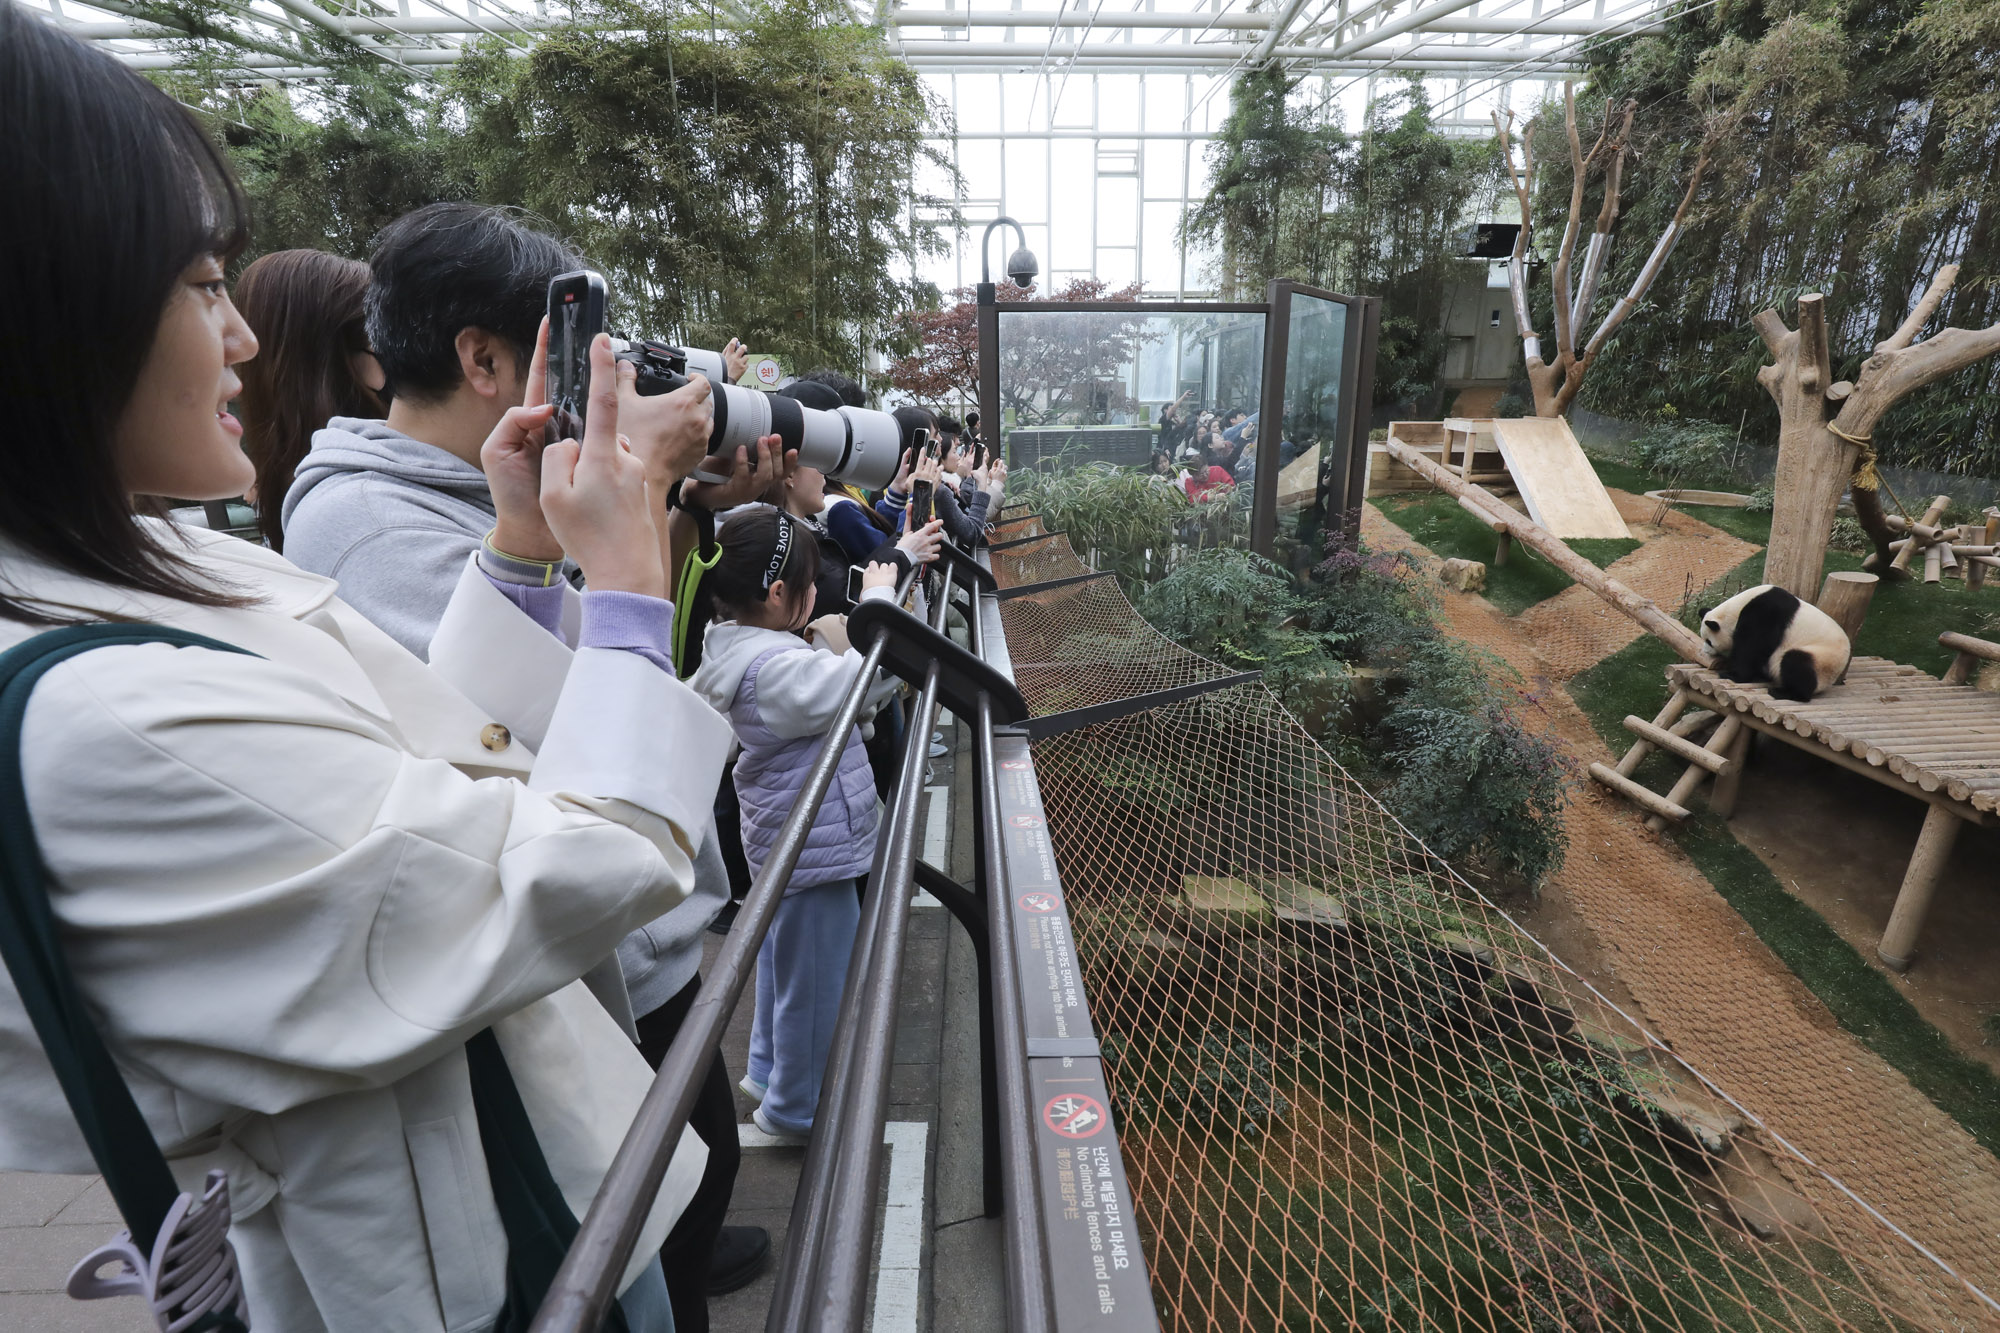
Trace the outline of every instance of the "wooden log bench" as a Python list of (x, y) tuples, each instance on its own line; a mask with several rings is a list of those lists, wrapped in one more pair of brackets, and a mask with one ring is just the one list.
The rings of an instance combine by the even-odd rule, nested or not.
[[(1726, 817), (1732, 812), (1748, 733), (1760, 732), (1926, 802), (1930, 806), (1877, 952), (1883, 963), (1899, 972), (1910, 967), (1926, 914), (1963, 825), (2000, 823), (2000, 696), (1966, 684), (1979, 661), (2000, 661), (2000, 644), (1948, 632), (1939, 641), (1957, 654), (1943, 679), (1881, 658), (1855, 657), (1843, 681), (1806, 703), (1773, 699), (1764, 685), (1726, 681), (1706, 667), (1675, 663), (1667, 672), (1674, 696), (1652, 725), (1628, 717), (1626, 724), (1641, 740), (1610, 775), (1631, 786), (1630, 773), (1654, 745), (1689, 758), (1663, 734), (1682, 712), (1697, 705), (1722, 717), (1715, 736), (1665, 799), (1647, 792), (1654, 828), (1686, 816), (1685, 803), (1702, 780), (1716, 776), (1710, 807)], [(1607, 779), (1593, 764), (1593, 775), (1622, 793), (1624, 785)]]

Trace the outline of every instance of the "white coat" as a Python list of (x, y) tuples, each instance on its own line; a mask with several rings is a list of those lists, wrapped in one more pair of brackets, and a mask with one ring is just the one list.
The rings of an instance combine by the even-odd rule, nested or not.
[[(651, 1070), (578, 977), (611, 956), (620, 938), (684, 898), (730, 737), (726, 723), (684, 685), (627, 651), (565, 648), (467, 566), (427, 666), (335, 598), (335, 584), (236, 538), (189, 531), (199, 567), (262, 601), (252, 608), (208, 608), (106, 588), (0, 546), (0, 588), (98, 617), (141, 620), (203, 633), (261, 656), (152, 645), (99, 648), (51, 670), (31, 697), (21, 741), (26, 791), (70, 962), (139, 1104), (186, 1189), (215, 1164), (227, 1167), (254, 1326), (272, 1333), (454, 1333), (488, 1327), (502, 1300), (506, 1247), (482, 1155), (462, 1044), (493, 1026), (557, 1181), (581, 1218), (651, 1079)], [(94, 1168), (10, 981), (0, 972), (0, 1168), (81, 1173)], [(706, 1150), (687, 1134), (623, 1281), (649, 1260), (698, 1182)], [(0, 619), (0, 650), (30, 637), (34, 628)]]

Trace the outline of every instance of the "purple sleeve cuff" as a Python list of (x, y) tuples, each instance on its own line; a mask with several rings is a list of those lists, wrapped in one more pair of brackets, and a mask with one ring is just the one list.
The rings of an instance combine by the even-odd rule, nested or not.
[(582, 596), (582, 616), (578, 647), (619, 649), (633, 652), (672, 674), (670, 647), (675, 608), (671, 601), (630, 592), (585, 590)]
[(481, 572), (490, 584), (536, 623), (560, 640), (563, 608), (563, 586), (558, 584), (545, 587), (520, 584), (495, 577), (482, 567)]

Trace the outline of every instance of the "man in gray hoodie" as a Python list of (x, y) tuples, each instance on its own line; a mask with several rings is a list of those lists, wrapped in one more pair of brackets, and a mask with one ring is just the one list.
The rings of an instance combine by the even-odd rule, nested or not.
[[(318, 432), (283, 501), (286, 556), (302, 567), (338, 579), (341, 598), (426, 661), (430, 642), (468, 560), (495, 526), (495, 503), (479, 463), (480, 447), (507, 410), (522, 403), (549, 279), (584, 265), (576, 253), (503, 209), (448, 203), (428, 206), (391, 223), (378, 238), (366, 307), (367, 335), (393, 395), (386, 421), (335, 418)], [(722, 1226), (740, 1157), (728, 1078), (718, 1055), (690, 1122), (710, 1150), (704, 1181), (662, 1248), (678, 1333), (706, 1333), (706, 1294), (735, 1289), (761, 1270), (770, 1243), (762, 1228)], [(626, 938), (617, 953), (640, 1044), (657, 1067), (698, 990), (702, 935), (729, 898), (727, 877), (712, 828), (699, 852), (695, 890), (680, 906)], [(643, 399), (621, 385), (620, 424), (662, 494), (704, 455), (713, 415), (705, 379), (672, 394)]]

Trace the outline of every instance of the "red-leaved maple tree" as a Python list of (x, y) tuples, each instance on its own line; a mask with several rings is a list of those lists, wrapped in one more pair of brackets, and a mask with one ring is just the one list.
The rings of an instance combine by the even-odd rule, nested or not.
[[(925, 403), (942, 406), (954, 401), (965, 406), (976, 405), (978, 390), (978, 348), (977, 309), (972, 288), (961, 288), (952, 293), (956, 303), (940, 310), (907, 310), (898, 317), (901, 329), (917, 350), (892, 360), (887, 373), (892, 386)], [(1007, 283), (997, 284), (996, 299), (1001, 303), (1137, 301), (1144, 285), (1137, 282), (1114, 291), (1101, 279), (1077, 278), (1051, 292), (1024, 290)], [(1130, 359), (1140, 321), (1121, 318), (1109, 336), (1091, 340), (1087, 365), (1076, 365), (1074, 356), (1065, 359), (1065, 377), (1086, 379), (1113, 373)], [(1062, 389), (1063, 385), (1017, 383), (1017, 389), (1048, 391)], [(1003, 374), (1003, 386), (1022, 377)]]

